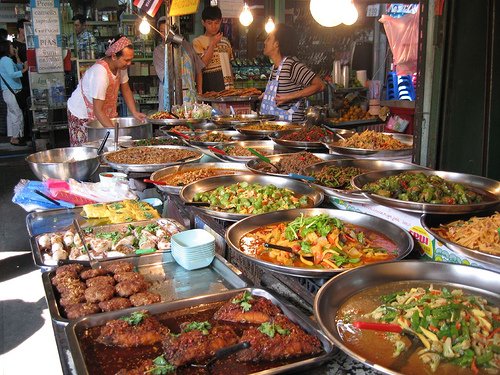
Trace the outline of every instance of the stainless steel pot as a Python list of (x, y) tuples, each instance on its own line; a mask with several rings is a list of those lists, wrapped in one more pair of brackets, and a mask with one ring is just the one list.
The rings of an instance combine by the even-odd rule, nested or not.
[[(153, 134), (152, 124), (147, 121), (141, 122), (132, 117), (123, 117), (121, 118), (113, 118), (111, 119), (114, 124), (118, 123), (119, 128), (118, 135), (121, 136), (131, 136), (131, 139), (140, 139), (151, 138)], [(115, 128), (104, 127), (98, 120), (94, 120), (86, 125), (88, 133), (88, 141), (94, 141), (103, 139), (107, 131), (110, 131), (109, 139), (115, 139)]]

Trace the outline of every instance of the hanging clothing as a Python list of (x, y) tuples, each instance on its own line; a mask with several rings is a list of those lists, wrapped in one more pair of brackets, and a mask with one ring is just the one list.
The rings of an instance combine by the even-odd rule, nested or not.
[(278, 106), (275, 100), (276, 94), (286, 94), (298, 91), (310, 85), (316, 74), (295, 57), (284, 57), (277, 69), (273, 66), (260, 109), (261, 113), (272, 114), (278, 116), (281, 120), (298, 122), (303, 121), (305, 117), (306, 99), (301, 99), (294, 103), (285, 103)]
[(88, 135), (85, 126), (87, 123), (95, 119), (93, 104), (94, 98), (104, 101), (103, 110), (104, 114), (110, 118), (118, 117), (117, 102), (120, 85), (128, 81), (128, 76), (126, 70), (120, 70), (115, 76), (111, 71), (107, 63), (101, 59), (96, 62), (84, 75), (79, 84), (68, 101), (68, 118), (78, 119), (78, 121), (69, 121), (70, 142), (71, 146), (80, 145), (88, 141)]
[[(215, 48), (212, 58), (203, 71), (203, 92), (214, 91), (222, 91), (230, 88), (234, 88), (234, 79), (231, 67), (230, 62), (234, 57), (230, 42), (227, 38), (223, 37), (222, 38)], [(210, 38), (205, 35), (201, 35), (193, 40), (193, 48), (200, 57), (205, 53), (210, 43)]]

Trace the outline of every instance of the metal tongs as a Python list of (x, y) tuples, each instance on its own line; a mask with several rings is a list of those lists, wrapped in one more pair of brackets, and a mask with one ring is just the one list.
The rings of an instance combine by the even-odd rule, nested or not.
[(95, 258), (93, 256), (89, 250), (89, 249), (85, 241), (84, 234), (77, 220), (78, 219), (73, 219), (73, 224), (78, 234), (79, 235), (84, 249), (89, 258), (89, 262), (92, 269), (97, 269), (101, 268), (101, 265), (99, 261)]
[(244, 341), (239, 343), (217, 350), (212, 358), (208, 359), (210, 360), (204, 364), (191, 364), (191, 367), (202, 368), (210, 372), (209, 366), (213, 364), (217, 360), (219, 360), (229, 356), (230, 355), (248, 348), (252, 345), (248, 341)]

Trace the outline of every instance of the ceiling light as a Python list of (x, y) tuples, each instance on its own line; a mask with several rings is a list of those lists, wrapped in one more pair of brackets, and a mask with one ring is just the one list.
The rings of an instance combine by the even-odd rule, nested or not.
[(358, 12), (356, 8), (352, 2), (348, 2), (348, 3), (343, 9), (342, 22), (346, 25), (351, 25), (355, 23), (357, 21), (358, 17)]
[(311, 0), (310, 5), (310, 10), (313, 17), (320, 25), (327, 27), (331, 27), (339, 25), (342, 21), (340, 12), (338, 4), (342, 0)]
[(271, 17), (269, 17), (267, 23), (265, 25), (265, 30), (268, 34), (272, 32), (275, 28), (275, 24)]
[(139, 26), (139, 29), (140, 33), (144, 35), (149, 34), (151, 27), (146, 18), (147, 17), (143, 17), (143, 18)]
[(253, 16), (247, 4), (245, 3), (242, 11), (239, 17), (239, 20), (242, 25), (246, 27), (250, 25), (253, 21)]

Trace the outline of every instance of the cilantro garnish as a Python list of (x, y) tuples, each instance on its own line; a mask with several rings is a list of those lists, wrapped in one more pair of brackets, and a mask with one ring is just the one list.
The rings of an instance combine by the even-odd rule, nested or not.
[(276, 333), (280, 334), (281, 335), (288, 335), (290, 334), (290, 330), (282, 328), (281, 326), (273, 323), (265, 322), (260, 325), (258, 329), (261, 333), (265, 334), (272, 338), (276, 335)]
[(124, 320), (125, 321), (130, 325), (136, 326), (142, 322), (144, 318), (148, 316), (147, 312), (141, 311), (136, 311), (138, 312), (134, 312), (129, 316), (125, 316), (120, 318), (120, 320)]
[(203, 335), (207, 335), (209, 334), (209, 330), (213, 327), (211, 325), (208, 321), (200, 322), (195, 322), (197, 321), (187, 324), (183, 330), (183, 332), (188, 332), (196, 330), (200, 331)]
[(153, 360), (153, 367), (151, 368), (147, 371), (144, 373), (149, 373), (153, 375), (165, 375), (170, 373), (175, 372), (176, 368), (175, 366), (166, 361), (163, 355), (158, 357)]
[(240, 299), (236, 298), (235, 297), (232, 301), (233, 304), (240, 304), (241, 307), (244, 312), (248, 312), (251, 308), (252, 306), (250, 302), (251, 300), (252, 302), (253, 298), (250, 292), (246, 291), (245, 291)]

